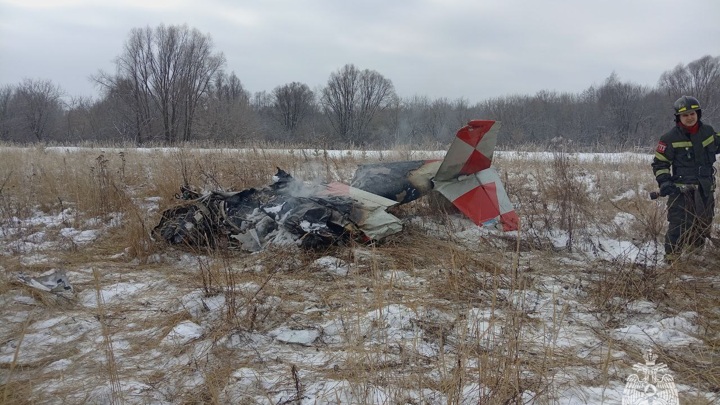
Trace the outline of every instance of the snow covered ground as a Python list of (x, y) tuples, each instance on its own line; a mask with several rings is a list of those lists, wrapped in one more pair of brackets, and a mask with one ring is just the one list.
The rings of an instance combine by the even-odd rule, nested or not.
[[(123, 211), (92, 219), (70, 207), (51, 213), (34, 206), (29, 216), (4, 218), (0, 235), (0, 265), (5, 278), (0, 293), (0, 394), (6, 403), (83, 403), (172, 404), (176, 403), (341, 404), (445, 404), (449, 403), (608, 404), (622, 402), (626, 380), (648, 347), (653, 349), (675, 377), (681, 403), (703, 404), (720, 403), (720, 389), (706, 373), (718, 373), (718, 306), (720, 277), (716, 255), (702, 261), (689, 261), (690, 267), (667, 268), (660, 263), (661, 244), (631, 231), (644, 217), (623, 206), (659, 204), (645, 199), (652, 182), (627, 185), (621, 164), (649, 162), (649, 156), (630, 154), (565, 155), (575, 166), (574, 179), (585, 188), (592, 205), (618, 208), (597, 222), (543, 227), (525, 223), (523, 231), (506, 234), (491, 227), (479, 228), (458, 214), (431, 216), (425, 208), (404, 210), (407, 231), (386, 245), (337, 247), (324, 252), (302, 252), (286, 246), (260, 253), (200, 254), (158, 246), (146, 257), (135, 257), (122, 237), (125, 223), (136, 220)], [(542, 222), (541, 213), (517, 198), (541, 188), (529, 162), (558, 160), (553, 154), (498, 152), (495, 160), (508, 175), (506, 185), (524, 220)], [(50, 269), (64, 269), (75, 291), (55, 294), (39, 291), (17, 282), (18, 273), (34, 275)], [(155, 195), (141, 195), (135, 204), (156, 220), (162, 199)], [(411, 152), (408, 158), (438, 158), (438, 153)], [(75, 153), (76, 149), (58, 148), (52, 153)], [(329, 157), (345, 156), (355, 152), (335, 151)], [(608, 187), (608, 178), (620, 179)]]

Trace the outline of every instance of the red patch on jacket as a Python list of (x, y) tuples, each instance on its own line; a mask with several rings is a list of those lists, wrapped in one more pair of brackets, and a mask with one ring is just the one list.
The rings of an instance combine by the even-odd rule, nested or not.
[(663, 154), (665, 151), (667, 147), (666, 143), (660, 141), (656, 149), (657, 152)]

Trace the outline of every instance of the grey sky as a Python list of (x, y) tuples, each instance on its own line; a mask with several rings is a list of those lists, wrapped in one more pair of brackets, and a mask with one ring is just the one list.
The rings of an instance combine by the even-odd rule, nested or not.
[(114, 58), (118, 56), (132, 28), (185, 24), (213, 37), (216, 52), (222, 52), (227, 60), (226, 71), (235, 72), (247, 90), (253, 93), (296, 81), (314, 88), (325, 85), (330, 74), (349, 62), (361, 69), (373, 69), (392, 81), (400, 97), (418, 95), (453, 100), (462, 97), (472, 102), (510, 94), (534, 94), (542, 89), (576, 93), (601, 82), (615, 71), (622, 80), (654, 86), (662, 72), (707, 55), (720, 56), (720, 0), (681, 2), (666, 0), (430, 0), (418, 1), (388, 0), (267, 0), (245, 1), (215, 0), (0, 0), (0, 85), (19, 83), (23, 78), (50, 79), (72, 96), (94, 96), (98, 94), (88, 78), (99, 71), (114, 72)]

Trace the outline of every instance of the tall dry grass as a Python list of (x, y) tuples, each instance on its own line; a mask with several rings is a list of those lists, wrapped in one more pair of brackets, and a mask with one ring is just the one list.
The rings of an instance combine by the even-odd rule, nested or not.
[[(305, 327), (326, 322), (329, 313), (343, 321), (342, 348), (331, 347), (336, 360), (333, 367), (304, 369), (294, 361), (283, 365), (283, 380), (277, 384), (288, 391), (288, 403), (301, 402), (309, 383), (307, 373), (349, 382), (352, 394), (364, 403), (374, 403), (373, 389), (383, 387), (394, 403), (413, 403), (408, 394), (426, 389), (441, 393), (446, 403), (461, 404), (473, 397), (485, 404), (556, 403), (555, 392), (566, 387), (556, 377), (558, 371), (575, 367), (600, 371), (583, 383), (600, 387), (622, 378), (613, 351), (626, 351), (625, 363), (642, 359), (635, 347), (616, 339), (606, 332), (627, 321), (628, 306), (637, 301), (650, 301), (665, 313), (696, 312), (703, 345), (670, 350), (655, 347), (682, 383), (707, 392), (720, 390), (720, 320), (716, 287), (706, 284), (712, 268), (693, 257), (669, 269), (647, 255), (644, 259), (618, 257), (610, 261), (599, 258), (591, 263), (563, 265), (557, 259), (601, 247), (596, 236), (632, 241), (638, 245), (660, 241), (664, 230), (664, 206), (645, 197), (654, 186), (647, 162), (630, 160), (625, 162), (577, 161), (572, 154), (558, 153), (541, 160), (508, 157), (495, 159), (506, 187), (521, 217), (522, 228), (516, 236), (482, 237), (471, 242), (457, 236), (471, 229), (457, 221), (452, 207), (428, 198), (396, 210), (408, 222), (404, 232), (374, 246), (332, 247), (319, 253), (274, 249), (252, 255), (221, 250), (190, 252), (195, 265), (182, 271), (158, 259), (170, 249), (149, 237), (163, 210), (177, 203), (173, 197), (184, 184), (203, 190), (235, 190), (266, 185), (278, 166), (300, 179), (349, 181), (357, 164), (369, 161), (369, 156), (333, 155), (321, 149), (276, 153), (267, 149), (197, 151), (183, 148), (168, 150), (107, 149), (75, 150), (62, 153), (40, 147), (0, 149), (0, 225), (6, 230), (39, 212), (60, 217), (64, 226), (79, 228), (108, 225), (102, 237), (91, 246), (75, 246), (55, 252), (57, 264), (78, 269), (95, 263), (97, 270), (83, 287), (96, 289), (100, 322), (108, 315), (135, 317), (138, 330), (153, 327), (157, 334), (130, 339), (131, 354), (153, 349), (166, 351), (168, 357), (187, 355), (188, 348), (168, 349), (161, 345), (163, 337), (179, 323), (189, 320), (200, 322), (198, 313), (138, 306), (106, 307), (101, 301), (100, 288), (111, 279), (147, 275), (183, 291), (201, 291), (203, 303), (222, 296), (221, 316), (211, 319), (205, 338), (214, 343), (191, 357), (189, 366), (154, 370), (141, 378), (151, 387), (161, 387), (176, 374), (199, 372), (204, 383), (184, 391), (163, 391), (167, 401), (182, 403), (226, 403), (234, 369), (257, 366), (251, 356), (219, 344), (233, 336), (263, 334), (289, 322)], [(595, 329), (600, 345), (585, 359), (561, 344), (563, 328), (578, 315), (559, 295), (551, 304), (547, 326), (534, 317), (533, 292), (544, 291), (550, 278), (565, 284), (568, 271), (576, 274), (577, 285), (566, 285), (584, 292), (586, 308), (602, 326)], [(116, 363), (113, 334), (121, 329), (104, 327), (101, 332), (107, 364), (98, 374), (111, 382), (111, 400), (122, 403), (121, 382), (137, 377), (132, 368)], [(377, 311), (379, 323), (394, 304), (415, 311), (413, 341), (399, 343), (381, 324), (361, 325), (369, 312)], [(46, 398), (30, 373), (19, 373), (15, 362), (4, 370), (1, 390), (5, 403), (21, 403), (29, 398)], [(348, 274), (342, 277), (317, 270), (313, 261), (326, 254), (348, 262)], [(23, 267), (18, 258), (25, 253), (11, 247), (0, 263), (7, 276)], [(483, 325), (467, 323), (467, 315), (478, 308), (488, 308)], [(399, 150), (372, 158), (386, 160), (414, 158), (413, 151)], [(39, 224), (20, 229), (13, 237), (21, 241), (41, 229)], [(437, 348), (437, 355), (421, 356), (416, 349), (426, 344)], [(709, 404), (711, 400), (698, 394), (682, 401), (691, 404)], [(24, 330), (5, 333), (3, 338), (23, 340)], [(544, 341), (528, 345), (537, 336), (529, 334), (540, 327)], [(710, 250), (704, 259), (717, 264), (718, 254)], [(400, 278), (407, 274), (423, 284), (407, 284)], [(69, 311), (48, 303), (44, 311)], [(273, 394), (259, 385), (253, 389), (271, 398)], [(70, 391), (65, 398), (70, 404), (79, 396)], [(115, 260), (118, 266), (97, 266)], [(556, 237), (562, 236), (565, 244), (557, 246)], [(306, 311), (309, 304), (323, 311)]]

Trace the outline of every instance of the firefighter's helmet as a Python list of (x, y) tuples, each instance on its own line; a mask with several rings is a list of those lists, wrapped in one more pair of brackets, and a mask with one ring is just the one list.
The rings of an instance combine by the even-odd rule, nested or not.
[(701, 109), (700, 103), (695, 97), (689, 96), (683, 96), (674, 102), (673, 107), (676, 115), (680, 115), (687, 112), (691, 111), (695, 111), (700, 113)]

